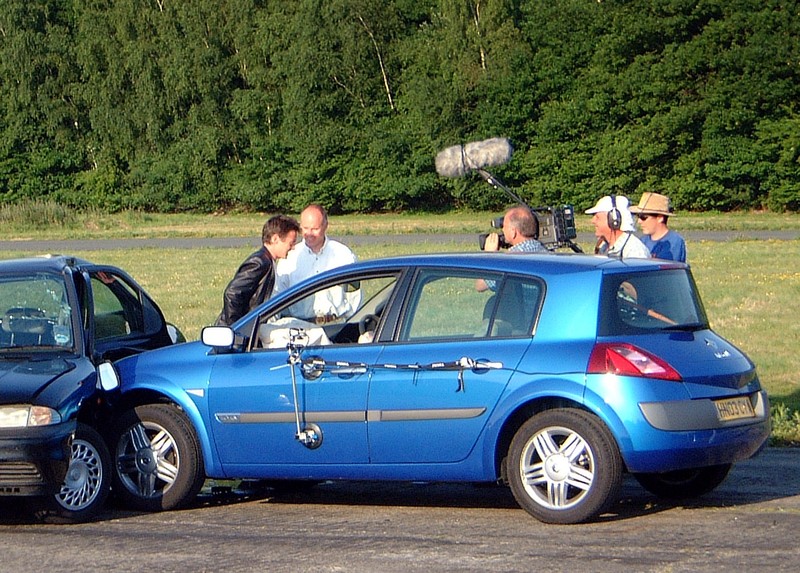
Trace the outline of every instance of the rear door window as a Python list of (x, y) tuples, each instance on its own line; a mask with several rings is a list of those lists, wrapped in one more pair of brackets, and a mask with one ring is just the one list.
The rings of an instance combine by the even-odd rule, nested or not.
[[(437, 270), (425, 270), (420, 272), (410, 297), (399, 339), (405, 341), (460, 339), (495, 337), (530, 337), (543, 293), (542, 285), (535, 279), (489, 273)], [(477, 285), (479, 280), (489, 284), (489, 290), (478, 290)]]

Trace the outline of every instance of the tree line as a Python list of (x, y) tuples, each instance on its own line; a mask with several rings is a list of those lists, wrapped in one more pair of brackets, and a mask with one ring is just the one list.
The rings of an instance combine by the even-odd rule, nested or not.
[(666, 193), (681, 210), (800, 209), (800, 7), (792, 0), (273, 0), (0, 0), (0, 202), (11, 203), (42, 198), (81, 209), (209, 212), (231, 210), (298, 212), (310, 200), (324, 204), (334, 213), (497, 209), (509, 199), (476, 177), (445, 179), (435, 173), (434, 155), (447, 146), (499, 136), (509, 138), (515, 150), (512, 161), (492, 172), (532, 205), (570, 203), (581, 209), (606, 193), (626, 194), (635, 201), (644, 190)]

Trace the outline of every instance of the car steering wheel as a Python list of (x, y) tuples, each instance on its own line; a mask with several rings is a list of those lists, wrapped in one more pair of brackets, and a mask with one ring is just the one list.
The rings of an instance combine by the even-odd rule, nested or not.
[(363, 335), (366, 331), (373, 330), (377, 327), (379, 321), (379, 317), (373, 314), (366, 314), (360, 319), (358, 324), (359, 330), (359, 334)]

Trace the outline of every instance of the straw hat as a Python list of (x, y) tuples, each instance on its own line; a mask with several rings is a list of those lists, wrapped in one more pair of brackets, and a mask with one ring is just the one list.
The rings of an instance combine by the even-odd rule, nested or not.
[(672, 205), (668, 197), (657, 193), (644, 192), (641, 197), (638, 205), (630, 207), (630, 211), (635, 214), (639, 213), (663, 215), (666, 216), (674, 216)]

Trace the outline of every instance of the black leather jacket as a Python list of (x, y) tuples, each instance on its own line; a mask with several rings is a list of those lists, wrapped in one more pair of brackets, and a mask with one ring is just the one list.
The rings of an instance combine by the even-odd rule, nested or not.
[(272, 257), (267, 249), (263, 247), (251, 255), (243, 262), (226, 288), (223, 297), (223, 309), (217, 320), (217, 325), (230, 325), (267, 299), (272, 293), (275, 281), (275, 265)]

